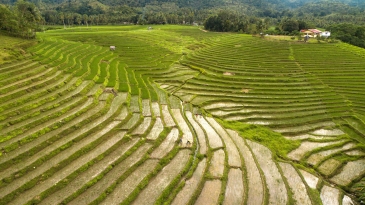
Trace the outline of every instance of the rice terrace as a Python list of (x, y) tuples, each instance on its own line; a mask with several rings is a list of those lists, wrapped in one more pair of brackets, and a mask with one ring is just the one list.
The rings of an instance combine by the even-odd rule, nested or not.
[(160, 204), (221, 204), (234, 205), (238, 204), (261, 205), (265, 204), (332, 205), (362, 204), (365, 197), (365, 50), (345, 43), (300, 43), (296, 41), (270, 40), (245, 34), (204, 32), (195, 26), (159, 25), (150, 29), (146, 26), (97, 26), (51, 30), (37, 34), (37, 40), (13, 41), (12, 37), (0, 36), (1, 41), (9, 48), (24, 43), (35, 43), (23, 50), (24, 59), (13, 60), (4, 54), (0, 68), (0, 204), (73, 204), (133, 204), (137, 205)]

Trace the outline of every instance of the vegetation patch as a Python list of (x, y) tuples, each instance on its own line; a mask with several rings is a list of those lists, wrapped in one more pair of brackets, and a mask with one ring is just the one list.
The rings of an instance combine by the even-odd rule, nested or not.
[(300, 141), (296, 140), (296, 141), (287, 139), (279, 133), (273, 131), (263, 126), (254, 125), (231, 121), (219, 120), (222, 125), (228, 129), (232, 129), (237, 131), (241, 136), (245, 138), (250, 139), (263, 145), (269, 148), (277, 156), (281, 158), (287, 159), (287, 154), (293, 150), (294, 150), (300, 146)]

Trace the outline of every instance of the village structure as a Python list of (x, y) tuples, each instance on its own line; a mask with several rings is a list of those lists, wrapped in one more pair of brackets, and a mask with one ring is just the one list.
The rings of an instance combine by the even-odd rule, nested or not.
[(300, 31), (300, 32), (304, 38), (305, 37), (314, 38), (318, 36), (327, 38), (332, 34), (328, 31), (321, 31), (317, 29), (304, 29)]

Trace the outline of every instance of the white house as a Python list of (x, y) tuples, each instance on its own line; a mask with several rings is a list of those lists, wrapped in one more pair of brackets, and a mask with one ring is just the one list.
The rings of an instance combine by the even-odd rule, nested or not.
[(326, 38), (330, 36), (332, 34), (328, 31), (325, 31), (321, 33), (320, 36), (322, 37), (326, 37)]

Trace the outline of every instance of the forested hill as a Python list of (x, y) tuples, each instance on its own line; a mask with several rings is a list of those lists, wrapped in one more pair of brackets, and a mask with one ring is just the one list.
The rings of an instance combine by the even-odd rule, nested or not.
[[(225, 6), (234, 5), (241, 5), (254, 6), (260, 9), (261, 8), (275, 7), (276, 8), (297, 8), (309, 3), (340, 3), (352, 6), (359, 7), (365, 7), (365, 2), (362, 0), (193, 0), (195, 1), (187, 0), (91, 0), (96, 1), (106, 6), (126, 5), (132, 7), (143, 7), (150, 4), (173, 3), (181, 7), (191, 7), (199, 9), (204, 8), (208, 8)], [(90, 0), (28, 0), (28, 2), (32, 2), (38, 6), (57, 6), (65, 3), (70, 5), (75, 4), (86, 2), (90, 2)], [(13, 4), (18, 0), (0, 0), (0, 4)]]
[[(337, 28), (352, 28), (341, 32), (341, 36), (335, 36), (340, 39), (358, 46), (365, 47), (365, 42), (362, 37), (365, 30), (365, 2), (361, 0), (25, 0), (0, 0), (0, 29), (17, 36), (34, 37), (36, 31), (48, 29), (47, 25), (61, 25), (65, 27), (114, 24), (190, 24), (204, 24), (205, 29), (215, 31), (226, 31), (248, 33), (252, 34), (263, 33), (280, 35), (285, 34), (297, 35), (301, 29), (314, 28), (320, 28), (338, 30)], [(350, 32), (356, 39), (345, 36)], [(345, 26), (334, 26), (343, 23), (350, 24)], [(30, 14), (25, 17), (23, 10)], [(28, 32), (24, 32), (24, 28), (28, 28)]]

